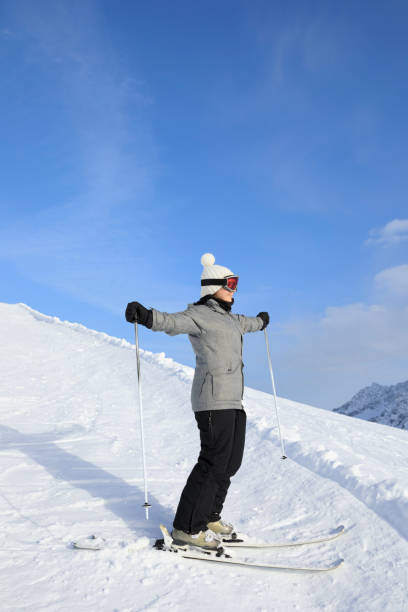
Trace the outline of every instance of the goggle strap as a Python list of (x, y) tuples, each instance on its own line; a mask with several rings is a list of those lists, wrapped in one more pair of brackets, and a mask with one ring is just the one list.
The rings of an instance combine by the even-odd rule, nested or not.
[(226, 283), (226, 279), (204, 279), (202, 280), (201, 281), (201, 286), (219, 285), (224, 286)]

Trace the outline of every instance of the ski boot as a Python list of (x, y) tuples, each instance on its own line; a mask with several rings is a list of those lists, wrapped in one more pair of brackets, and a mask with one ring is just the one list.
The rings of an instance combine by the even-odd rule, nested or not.
[(234, 528), (232, 525), (225, 522), (221, 519), (211, 522), (207, 524), (208, 529), (212, 531), (216, 534), (221, 538), (225, 537), (233, 539), (235, 533)]
[(183, 531), (173, 528), (171, 535), (173, 539), (173, 545), (180, 546), (186, 545), (206, 549), (204, 550), (217, 551), (221, 545), (221, 539), (214, 532), (209, 529), (205, 531), (200, 531), (195, 534), (189, 534)]

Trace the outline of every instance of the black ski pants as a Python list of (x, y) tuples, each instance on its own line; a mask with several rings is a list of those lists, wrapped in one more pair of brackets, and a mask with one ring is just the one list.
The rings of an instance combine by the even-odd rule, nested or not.
[(195, 416), (200, 433), (201, 449), (198, 460), (191, 473), (183, 490), (173, 524), (174, 528), (190, 533), (196, 533), (201, 530), (206, 530), (208, 522), (219, 520), (230, 483), (230, 479), (238, 470), (241, 464), (245, 445), (246, 415), (244, 409), (228, 409), (196, 412)]

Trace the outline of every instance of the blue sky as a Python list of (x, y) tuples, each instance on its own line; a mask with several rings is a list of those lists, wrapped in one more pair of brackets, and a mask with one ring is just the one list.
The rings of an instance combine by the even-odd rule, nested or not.
[[(407, 140), (408, 7), (405, 2), (271, 2), (261, 1), (151, 2), (4, 0), (0, 7), (1, 145), (0, 240), (1, 302), (23, 302), (38, 310), (131, 340), (133, 331), (122, 315), (127, 302), (134, 299), (168, 312), (181, 310), (199, 297), (202, 253), (213, 252), (218, 262), (241, 276), (234, 311), (253, 315), (267, 309), (272, 317), (269, 332), (278, 394), (333, 409), (370, 382), (390, 384), (408, 379), (408, 165)], [(263, 334), (245, 337), (246, 384), (269, 391), (270, 385)], [(195, 365), (188, 339), (141, 330), (142, 347)]]

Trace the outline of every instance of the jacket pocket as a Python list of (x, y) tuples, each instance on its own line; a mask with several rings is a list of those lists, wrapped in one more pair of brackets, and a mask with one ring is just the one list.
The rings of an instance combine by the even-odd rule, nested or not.
[(214, 400), (225, 401), (233, 400), (231, 401), (241, 400), (242, 396), (242, 371), (241, 364), (239, 364), (234, 367), (232, 366), (221, 369), (218, 369), (211, 372), (212, 380), (212, 395)]
[(202, 381), (201, 385), (199, 389), (199, 395), (200, 397), (203, 393), (204, 387), (207, 382), (208, 384), (208, 373), (206, 373), (203, 378)]
[(193, 381), (191, 392), (191, 399), (194, 407), (199, 401), (200, 404), (205, 403), (211, 398), (212, 390), (211, 392), (212, 385), (211, 376), (208, 371), (202, 370), (196, 370), (195, 375)]

